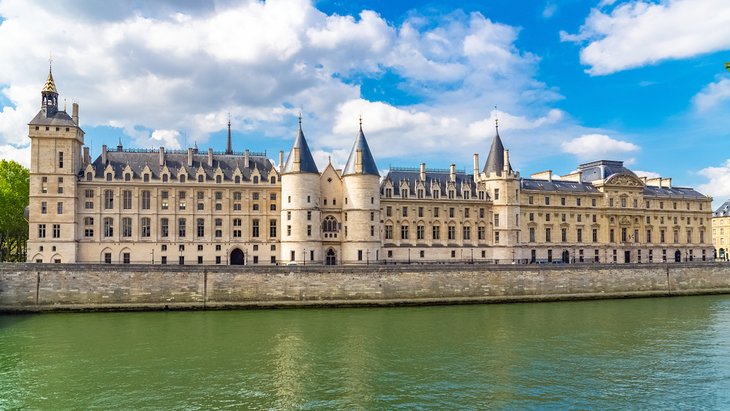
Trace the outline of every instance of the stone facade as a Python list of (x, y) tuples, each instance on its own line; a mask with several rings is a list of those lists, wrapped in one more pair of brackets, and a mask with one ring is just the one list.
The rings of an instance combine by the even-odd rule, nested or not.
[(730, 257), (730, 200), (724, 203), (713, 213), (712, 222), (712, 231), (713, 243), (715, 250), (715, 254), (716, 258), (723, 261), (727, 261)]
[(448, 169), (392, 168), (381, 178), (361, 126), (344, 169), (337, 169), (330, 163), (320, 173), (309, 149), (301, 125), (286, 161), (280, 151), (278, 166), (263, 153), (233, 152), (230, 135), (226, 152), (200, 152), (197, 147), (180, 150), (143, 150), (103, 147), (99, 157), (91, 159), (79, 121), (79, 106), (74, 103), (72, 115), (58, 109), (58, 94), (51, 72), (42, 91), (42, 109), (29, 124), (31, 151), (28, 262), (69, 263), (308, 265), (495, 262), (502, 263), (577, 262), (624, 263), (703, 260), (714, 258), (710, 235), (711, 199), (690, 188), (673, 186), (669, 178), (641, 179), (620, 162), (603, 160), (580, 165), (576, 172), (559, 177), (548, 171), (524, 179), (512, 166), (497, 130), (482, 170), (476, 153), (471, 175), (453, 165)]

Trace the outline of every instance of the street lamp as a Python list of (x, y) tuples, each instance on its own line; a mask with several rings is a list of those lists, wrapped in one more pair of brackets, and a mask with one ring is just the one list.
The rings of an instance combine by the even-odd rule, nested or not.
[(303, 266), (307, 265), (306, 264), (306, 249), (307, 248), (303, 249)]

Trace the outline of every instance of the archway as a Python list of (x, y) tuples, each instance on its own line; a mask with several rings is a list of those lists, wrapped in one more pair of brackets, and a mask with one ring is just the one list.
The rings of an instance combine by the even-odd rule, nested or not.
[(245, 263), (245, 257), (243, 251), (238, 248), (234, 248), (231, 252), (230, 257), (230, 265), (244, 265)]
[(325, 262), (326, 265), (336, 265), (336, 254), (334, 250), (335, 249), (330, 248), (326, 253), (326, 257)]
[(681, 262), (681, 254), (680, 250), (676, 250), (675, 253), (675, 262)]

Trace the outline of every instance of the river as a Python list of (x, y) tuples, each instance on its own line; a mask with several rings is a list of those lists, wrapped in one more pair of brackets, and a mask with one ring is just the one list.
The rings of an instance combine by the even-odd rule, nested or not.
[(355, 309), (300, 309), (241, 311), (81, 313), (0, 316), (0, 409), (174, 409), (197, 410), (220, 409), (667, 409), (730, 408), (730, 296), (688, 297), (517, 304)]

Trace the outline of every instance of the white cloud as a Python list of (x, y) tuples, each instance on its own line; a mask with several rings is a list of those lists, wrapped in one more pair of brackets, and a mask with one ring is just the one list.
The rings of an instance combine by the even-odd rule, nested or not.
[(649, 171), (633, 170), (632, 170), (637, 176), (641, 177), (652, 178), (657, 178), (662, 176), (658, 173)]
[[(581, 62), (591, 67), (586, 71), (593, 75), (603, 75), (656, 63), (668, 59), (679, 59), (730, 48), (730, 8), (725, 0), (662, 0), (655, 2), (640, 0), (620, 4), (611, 10), (605, 12), (598, 8), (592, 10), (577, 34), (560, 33), (561, 40), (579, 42), (588, 41), (588, 45), (583, 48), (580, 53)], [(613, 2), (602, 1), (599, 7), (607, 6)]]
[(714, 197), (716, 203), (723, 203), (730, 195), (730, 158), (722, 165), (714, 167), (708, 167), (700, 170), (698, 174), (708, 179), (707, 182), (698, 186), (697, 189), (702, 193)]
[[(493, 131), (494, 112), (488, 110), (499, 103), (504, 142), (516, 146), (531, 144), (537, 131), (542, 135), (541, 142), (557, 150), (560, 131), (580, 135), (566, 114), (550, 106), (562, 97), (554, 90), (535, 79), (538, 57), (515, 47), (520, 28), (493, 21), (481, 14), (458, 12), (425, 18), (412, 11), (398, 26), (365, 9), (354, 16), (326, 15), (307, 0), (248, 1), (240, 3), (217, 3), (141, 2), (130, 9), (100, 3), (48, 2), (31, 6), (20, 0), (0, 1), (0, 14), (5, 20), (0, 26), (0, 90), (11, 105), (0, 108), (0, 145), (24, 146), (27, 142), (27, 122), (38, 112), (49, 48), (54, 54), (54, 74), (62, 99), (80, 102), (81, 127), (106, 126), (117, 128), (129, 146), (176, 148), (197, 141), (202, 148), (211, 133), (223, 130), (230, 112), (234, 130), (259, 138), (276, 138), (276, 150), (289, 148), (279, 140), (295, 136), (294, 116), (303, 110), (305, 132), (320, 164), (331, 153), (334, 162), (347, 155), (357, 128), (357, 115), (363, 114), (365, 130), (377, 159), (429, 156), (443, 162), (470, 162), (472, 152), (486, 153)], [(381, 83), (383, 100), (363, 98), (362, 79), (376, 80), (387, 75), (397, 79)], [(404, 94), (418, 103), (405, 105), (389, 102), (393, 92)], [(88, 132), (87, 143), (98, 138)]]
[(542, 15), (544, 18), (548, 19), (552, 17), (555, 13), (557, 10), (557, 5), (553, 3), (548, 3), (543, 10)]
[(693, 97), (693, 102), (696, 108), (701, 111), (705, 111), (713, 108), (723, 102), (730, 100), (730, 79), (724, 78), (709, 84)]
[(26, 167), (30, 167), (30, 145), (21, 147), (17, 147), (9, 144), (0, 145), (0, 159), (13, 160)]
[(587, 134), (561, 143), (561, 148), (563, 152), (575, 155), (582, 160), (612, 159), (611, 156), (624, 156), (629, 153), (639, 151), (640, 147), (630, 142), (614, 139), (606, 135), (600, 134)]

